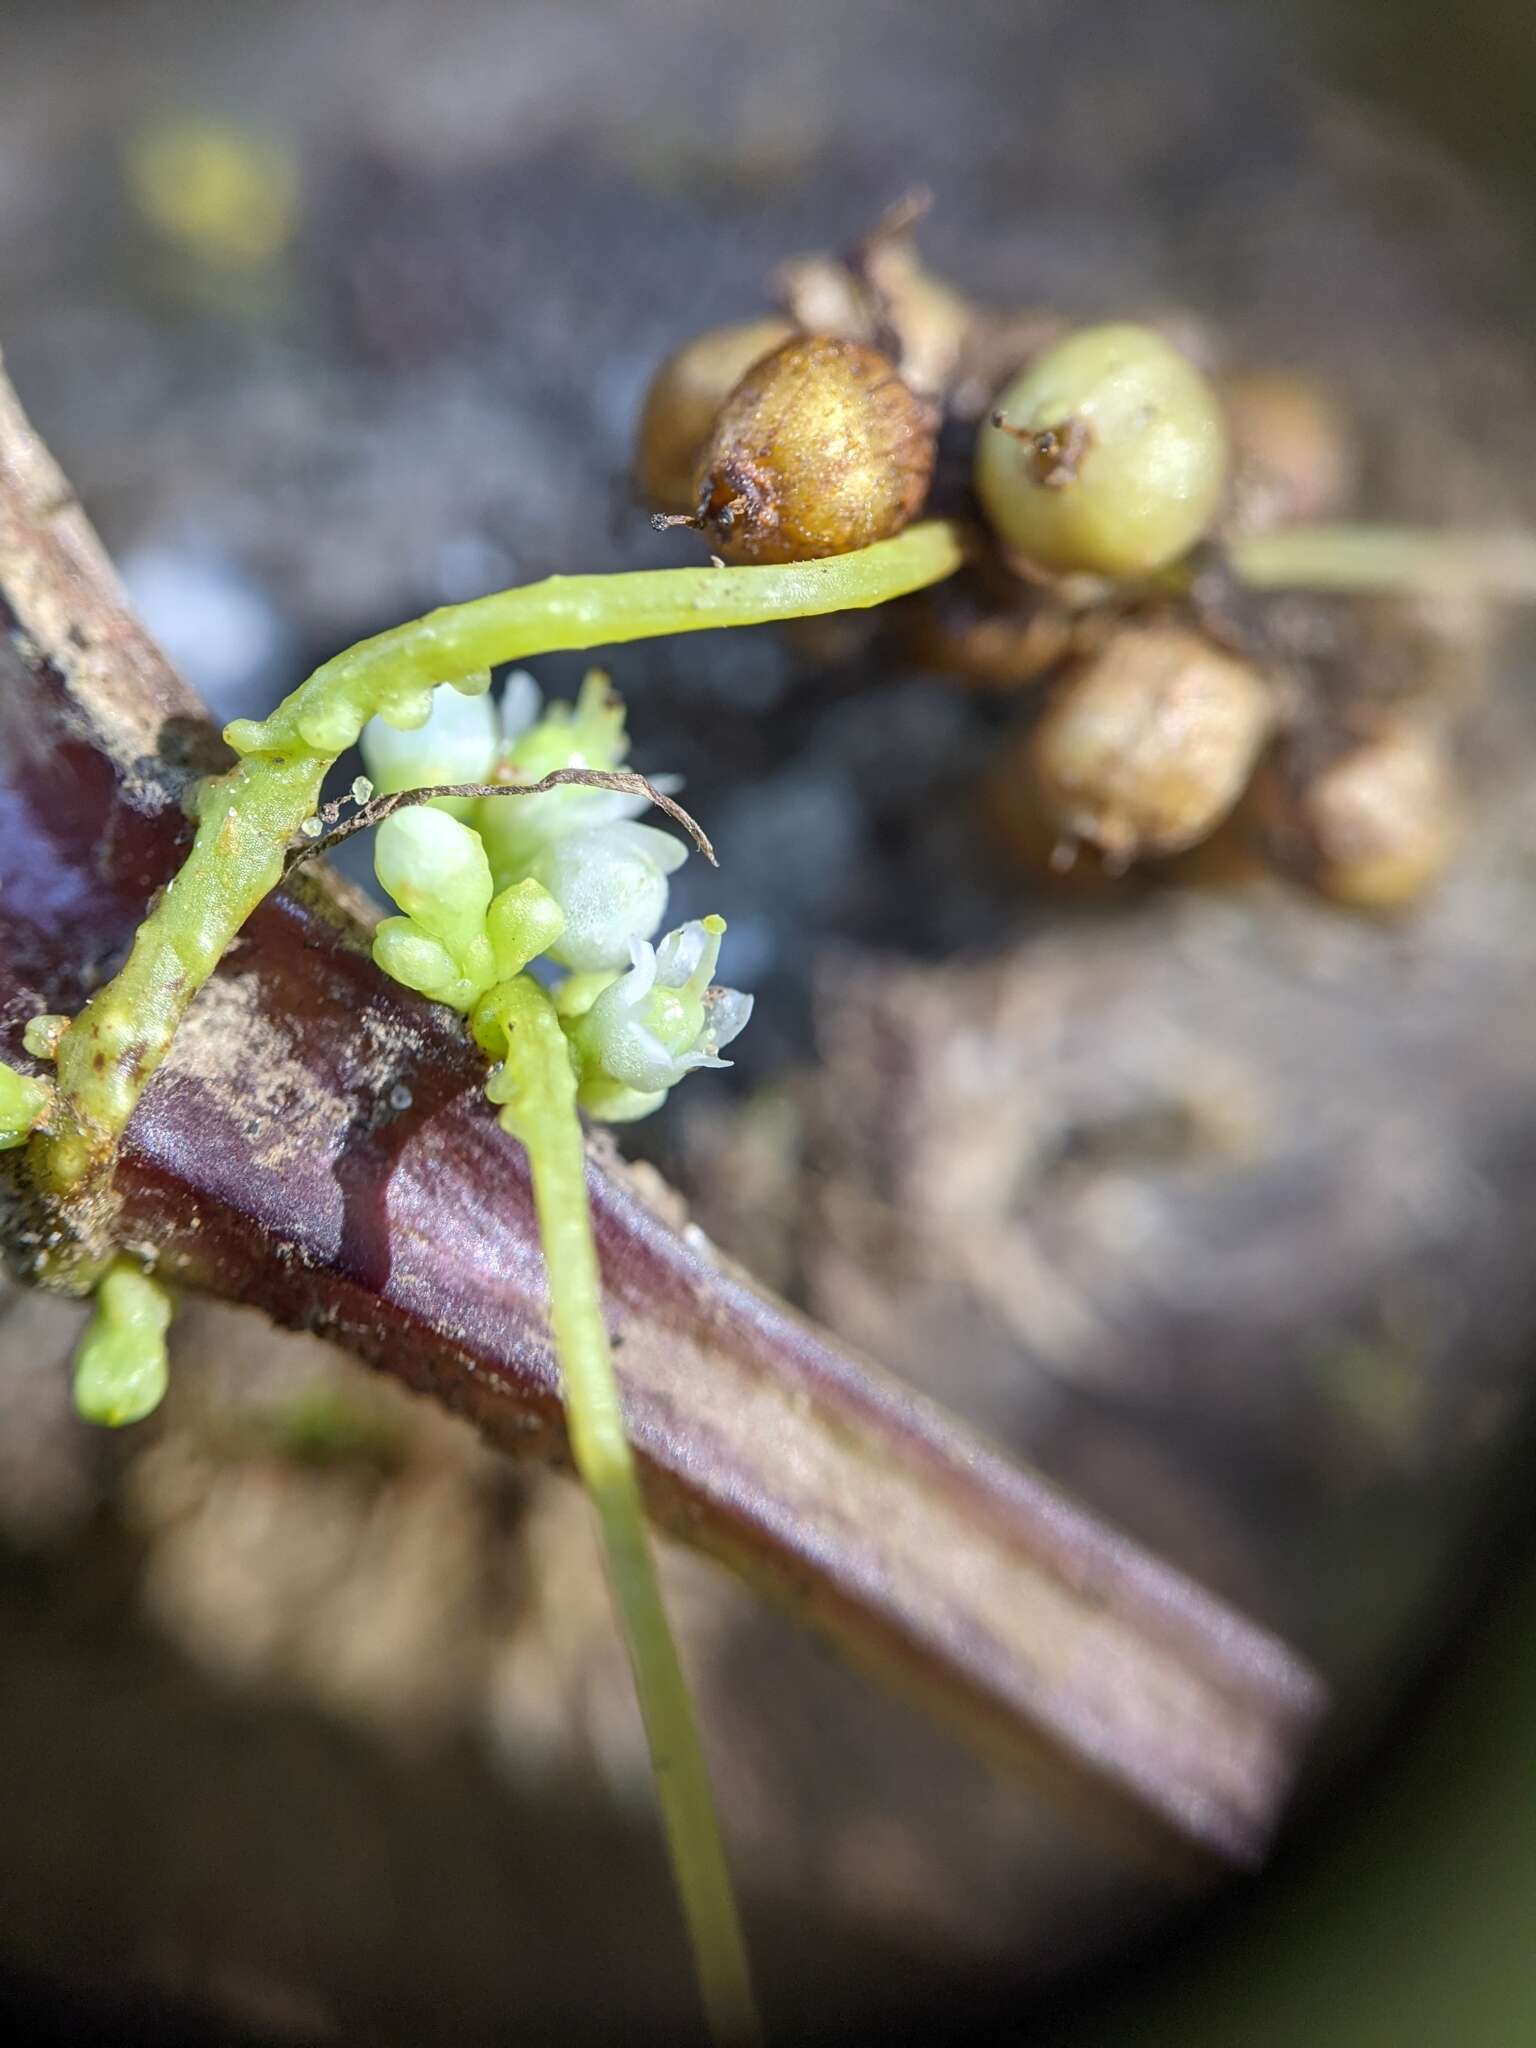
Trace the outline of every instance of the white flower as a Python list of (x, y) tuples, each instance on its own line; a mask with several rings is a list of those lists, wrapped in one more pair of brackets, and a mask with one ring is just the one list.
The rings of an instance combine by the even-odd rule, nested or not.
[(594, 1112), (617, 1118), (646, 1113), (668, 1089), (694, 1070), (730, 1065), (718, 1055), (744, 1028), (751, 1014), (752, 998), (740, 992), (708, 985), (718, 958), (723, 919), (692, 921), (669, 934), (658, 949), (639, 938), (631, 943), (631, 969), (608, 984), (568, 1027), (583, 1073), (583, 1101)]
[[(593, 669), (584, 680), (576, 702), (542, 706), (536, 684), (524, 671), (510, 677), (502, 714), (503, 747), (494, 778), (512, 785), (535, 783), (559, 768), (584, 768), (607, 772), (623, 767), (629, 749), (623, 706), (604, 673)], [(482, 798), (474, 820), (484, 839), (498, 889), (527, 876), (542, 850), (565, 836), (641, 816), (649, 804), (646, 796), (569, 784), (534, 796)], [(660, 777), (655, 785), (667, 791), (678, 786), (675, 778)]]
[(463, 695), (462, 686), (445, 684), (434, 690), (427, 722), (412, 730), (403, 730), (375, 715), (363, 729), (359, 744), (377, 794), (385, 794), (443, 784), (486, 782), (490, 777), (500, 748), (501, 734), (495, 705), (488, 694)]
[[(620, 1122), (648, 1114), (686, 1073), (728, 1065), (720, 1053), (748, 1023), (752, 998), (711, 984), (725, 923), (716, 916), (681, 926), (655, 947), (649, 941), (665, 919), (669, 877), (688, 857), (685, 844), (629, 815), (647, 802), (643, 796), (566, 786), (535, 796), (479, 799), (470, 825), (440, 806), (420, 804), (394, 812), (377, 831), (374, 862), (380, 880), (406, 914), (382, 920), (374, 935), (373, 958), (394, 979), (469, 1016), (497, 982), (508, 982), (542, 954), (569, 971), (552, 998), (577, 1069), (581, 1105), (589, 1114)], [(503, 750), (494, 775), (527, 784), (562, 766), (616, 769), (627, 753), (622, 706), (596, 671), (587, 678), (577, 703), (542, 709), (535, 684), (521, 672), (510, 679), (503, 716), (510, 752), (492, 722), (494, 743)], [(450, 707), (434, 711), (421, 735), (433, 752), (416, 754), (405, 774), (408, 749), (370, 736), (367, 759), (387, 790), (422, 786), (428, 778), (485, 775), (486, 720)]]
[(594, 829), (578, 830), (557, 838), (534, 858), (529, 872), (558, 903), (565, 917), (565, 931), (549, 951), (552, 959), (578, 973), (621, 966), (630, 956), (632, 941), (650, 939), (664, 920), (668, 893), (667, 877), (687, 859), (686, 847), (662, 831), (632, 822), (621, 822)]
[(542, 693), (533, 675), (526, 668), (509, 672), (505, 682), (500, 708), (501, 739), (504, 745), (510, 746), (517, 742), (538, 722), (543, 704)]

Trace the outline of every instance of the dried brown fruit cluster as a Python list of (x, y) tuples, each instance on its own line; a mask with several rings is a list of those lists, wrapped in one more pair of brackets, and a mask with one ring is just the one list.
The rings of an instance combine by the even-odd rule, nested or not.
[(953, 483), (933, 476), (940, 426), (963, 424), (976, 440), (967, 509), (980, 516), (977, 563), (964, 578), (913, 603), (906, 617), (913, 653), (930, 666), (992, 688), (1046, 685), (997, 760), (987, 811), (1025, 864), (1059, 877), (1083, 851), (1099, 879), (1197, 847), (1234, 817), (1263, 857), (1352, 907), (1389, 911), (1417, 901), (1445, 868), (1456, 834), (1450, 739), (1481, 662), (1484, 616), (1446, 603), (1382, 597), (1334, 607), (1327, 660), (1270, 632), (1263, 605), (1211, 603), (1226, 546), (1347, 513), (1359, 469), (1354, 433), (1340, 409), (1316, 381), (1288, 369), (1224, 364), (1209, 333), (1168, 315), (1071, 331), (1052, 311), (987, 312), (924, 270), (910, 236), (921, 206), (906, 203), (845, 256), (807, 256), (783, 267), (776, 280), (785, 314), (714, 330), (686, 344), (657, 373), (641, 424), (637, 476), (662, 525), (692, 526), (732, 562), (786, 562), (848, 552), (898, 532)]

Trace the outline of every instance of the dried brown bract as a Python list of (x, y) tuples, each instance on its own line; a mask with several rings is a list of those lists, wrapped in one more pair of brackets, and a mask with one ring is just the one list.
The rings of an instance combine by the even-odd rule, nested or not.
[(796, 258), (780, 267), (775, 280), (778, 292), (799, 328), (861, 342), (891, 356), (909, 387), (923, 397), (941, 399), (952, 384), (978, 314), (966, 297), (928, 272), (917, 252), (911, 231), (929, 208), (930, 196), (917, 190), (893, 205), (845, 256), (818, 254)]

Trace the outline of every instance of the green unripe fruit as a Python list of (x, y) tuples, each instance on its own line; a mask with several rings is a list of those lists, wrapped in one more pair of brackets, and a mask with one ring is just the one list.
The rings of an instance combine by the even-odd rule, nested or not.
[(992, 417), (979, 430), (975, 471), (976, 492), (992, 525), (1008, 549), (1048, 571), (1132, 577), (1150, 575), (1183, 555), (1208, 529), (1223, 493), (1227, 462), (1226, 435), (1219, 401), (1205, 377), (1157, 332), (1139, 325), (1113, 324), (1078, 331), (1042, 354), (1003, 389)]

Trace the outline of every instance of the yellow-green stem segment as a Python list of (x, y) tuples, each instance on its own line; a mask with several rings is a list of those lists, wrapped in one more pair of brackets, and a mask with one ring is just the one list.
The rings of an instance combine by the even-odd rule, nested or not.
[(361, 643), (322, 666), (263, 722), (238, 721), (225, 732), (242, 763), (203, 787), (195, 842), (181, 870), (138, 929), (127, 964), (92, 999), (64, 1035), (57, 1054), (62, 1113), (32, 1140), (38, 1176), (44, 1185), (64, 1192), (104, 1169), (145, 1083), (166, 1054), (182, 1015), (248, 917), (281, 877), (284, 852), (317, 807), (324, 775), (374, 714), (408, 726), (426, 718), (432, 686), (546, 651), (581, 649), (664, 634), (754, 624), (876, 605), (949, 576), (963, 560), (962, 535), (948, 523), (926, 522), (893, 539), (845, 556), (779, 567), (692, 568), (595, 576), (559, 577), (447, 608)]
[(693, 568), (551, 578), (447, 608), (358, 644), (321, 667), (264, 722), (237, 721), (225, 735), (238, 752), (280, 753), (305, 742), (304, 735), (350, 745), (369, 716), (437, 683), (510, 661), (672, 634), (867, 608), (948, 577), (964, 558), (961, 532), (946, 522), (924, 522), (895, 538), (846, 555), (773, 567)]
[(1231, 566), (1241, 580), (1258, 589), (1299, 589), (1356, 594), (1416, 589), (1441, 589), (1494, 599), (1529, 602), (1536, 598), (1536, 535), (1515, 529), (1480, 533), (1368, 525), (1336, 524), (1284, 529), (1232, 540), (1227, 551)]
[(601, 1283), (586, 1193), (584, 1144), (577, 1109), (577, 1081), (564, 1032), (549, 997), (531, 978), (522, 975), (491, 990), (474, 1013), (473, 1031), (485, 1052), (504, 1061), (488, 1092), (502, 1105), (502, 1125), (521, 1141), (528, 1154), (574, 1462), (596, 1511), (610, 1587), (631, 1665), (648, 1740), (663, 1824), (708, 2023), (715, 2041), (735, 2047), (759, 2039), (746, 1952), (692, 1698), (663, 1606), (601, 1308)]

